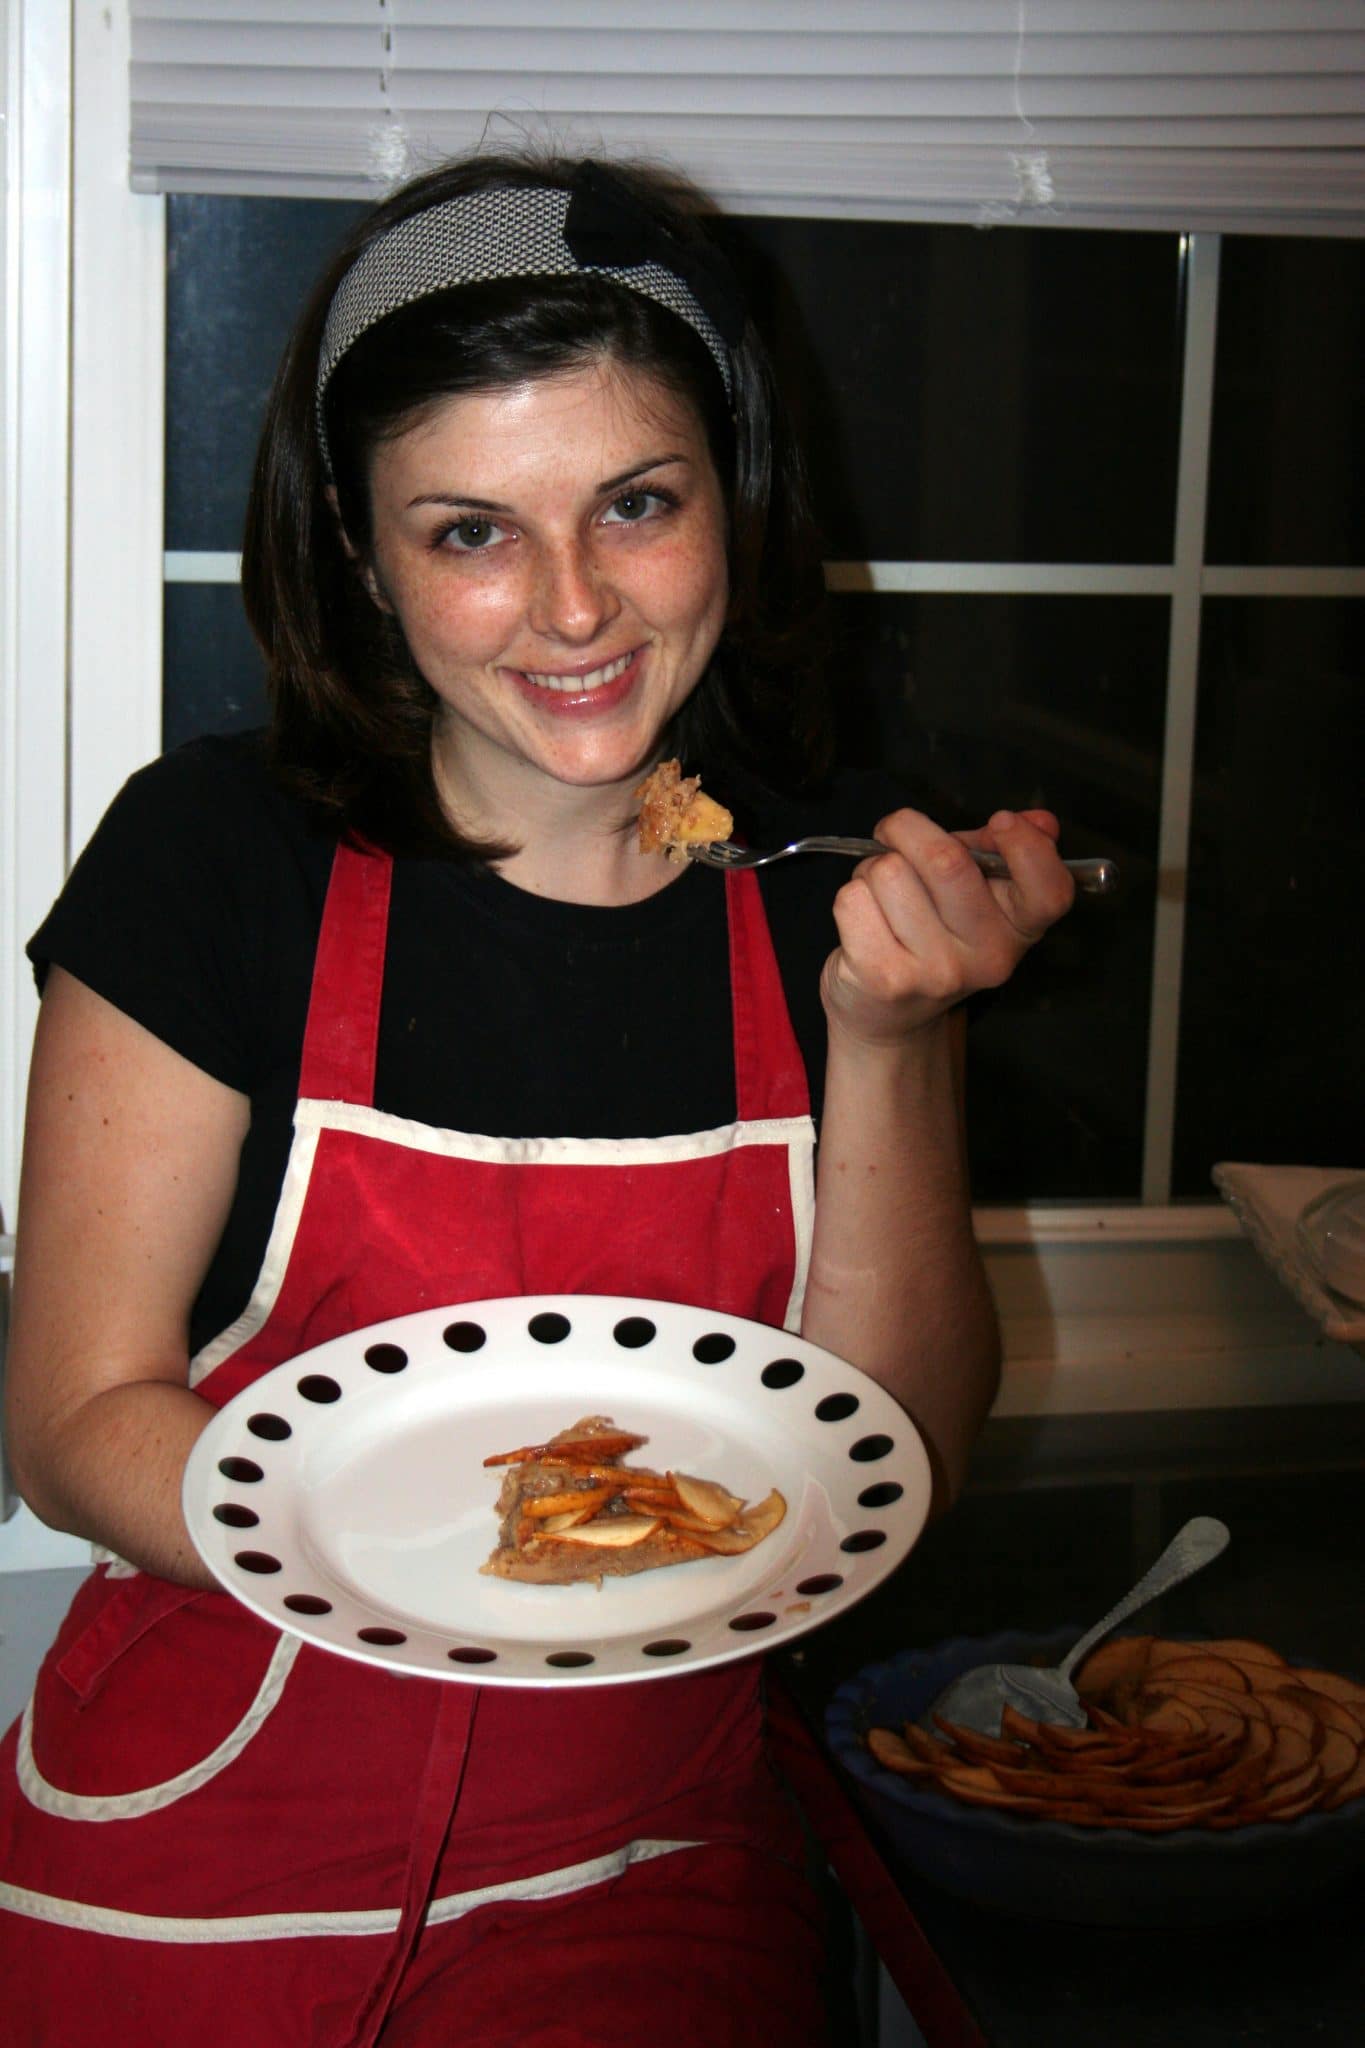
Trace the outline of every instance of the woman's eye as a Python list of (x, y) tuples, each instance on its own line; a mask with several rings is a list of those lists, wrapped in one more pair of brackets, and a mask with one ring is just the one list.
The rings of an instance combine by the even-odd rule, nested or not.
[(612, 501), (606, 516), (610, 523), (637, 523), (645, 519), (664, 502), (658, 494), (641, 490), (626, 491)]
[(443, 536), (444, 543), (456, 551), (467, 552), (485, 551), (506, 537), (501, 528), (489, 518), (481, 516), (470, 516), (452, 523)]

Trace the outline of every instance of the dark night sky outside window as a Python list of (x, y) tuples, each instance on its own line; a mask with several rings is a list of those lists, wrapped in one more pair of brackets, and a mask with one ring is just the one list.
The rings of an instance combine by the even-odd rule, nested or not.
[(1365, 608), (1358, 600), (1208, 599), (1204, 619), (1175, 1157), (1175, 1192), (1200, 1195), (1207, 1186), (1207, 1161), (1223, 1158), (1350, 1167), (1358, 1158), (1365, 1124), (1365, 984), (1360, 937), (1362, 779), (1358, 738), (1365, 657)]
[(1365, 240), (1232, 238), (1225, 245), (1211, 453), (1207, 557), (1211, 563), (1365, 565)]
[(1023, 229), (991, 233), (940, 226), (766, 219), (737, 224), (729, 238), (803, 433), (829, 556), (842, 559), (1167, 562), (1172, 549), (1181, 347), (1175, 238)]

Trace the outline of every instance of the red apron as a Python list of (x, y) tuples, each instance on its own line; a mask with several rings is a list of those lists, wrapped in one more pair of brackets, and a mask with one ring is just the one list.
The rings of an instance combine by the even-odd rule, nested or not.
[[(200, 2036), (221, 2048), (566, 2047), (633, 2040), (658, 2017), (709, 2044), (752, 2039), (758, 2025), (794, 2043), (822, 2041), (815, 1932), (800, 1828), (765, 1758), (757, 1660), (625, 1687), (522, 1691), (399, 1677), (282, 1637), (224, 1593), (193, 1591), (111, 1563), (83, 1586), (0, 1758), (0, 1978), (11, 2038), (29, 2048), (170, 2048)], [(435, 1129), (376, 1110), (373, 1094), (392, 867), (388, 857), (343, 846), (336, 854), (316, 956), (291, 1154), (261, 1274), (245, 1313), (194, 1361), (190, 1378), (218, 1406), (282, 1360), (336, 1335), (410, 1310), (507, 1294), (581, 1292), (673, 1299), (792, 1326), (799, 1317), (813, 1213), (809, 1097), (754, 877), (726, 877), (737, 1099), (734, 1125), (671, 1139), (508, 1141)]]

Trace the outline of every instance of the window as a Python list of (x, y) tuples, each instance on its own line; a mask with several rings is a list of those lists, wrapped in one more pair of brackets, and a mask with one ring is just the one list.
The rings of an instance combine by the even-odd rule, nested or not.
[[(1146, 1409), (1206, 1409), (1220, 1443), (1233, 1407), (1360, 1401), (1357, 1361), (1313, 1334), (1215, 1201), (1173, 1210), (1169, 1195), (1209, 1197), (1207, 1165), (1222, 1154), (1333, 1158), (1359, 1154), (1359, 906), (1344, 890), (1359, 868), (1358, 793), (1346, 741), (1362, 678), (1361, 331), (1365, 318), (1354, 54), (1295, 5), (1297, 119), (1326, 117), (1333, 147), (1286, 147), (1293, 126), (1236, 72), (1225, 35), (1206, 74), (1224, 126), (1196, 151), (1158, 108), (1156, 129), (1175, 149), (1071, 147), (1020, 66), (1022, 14), (1001, 7), (997, 73), (1011, 82), (983, 162), (924, 202), (936, 220), (1018, 219), (1039, 204), (1038, 171), (1055, 172), (1063, 226), (944, 227), (762, 216), (730, 224), (809, 428), (849, 682), (841, 712), (848, 751), (884, 749), (954, 817), (978, 814), (1016, 773), (1063, 811), (1071, 845), (1115, 851), (1129, 876), (1122, 903), (1072, 923), (974, 1028), (977, 1189), (990, 1201), (977, 1220), (1005, 1326), (1007, 1373), (997, 1416), (1035, 1443), (1055, 1420)], [(349, 202), (177, 199), (168, 237), (164, 201), (128, 191), (130, 0), (93, 9), (3, 0), (7, 108), (4, 601), (0, 726), (5, 871), (0, 880), (0, 1226), (14, 1220), (25, 1063), (36, 1004), (20, 948), (119, 782), (164, 742), (261, 716), (260, 678), (234, 590), (240, 509), (257, 414), (293, 305)], [(832, 153), (757, 144), (753, 190), (775, 166), (822, 210), (833, 163), (839, 211), (904, 212), (900, 155), (870, 143), (855, 180), (846, 134)], [(84, 1548), (17, 1514), (0, 1529), (0, 1568), (83, 1560)], [(1314, 239), (1256, 233), (1267, 217), (1332, 231)], [(1134, 209), (1158, 232), (1091, 232)], [(293, 149), (298, 128), (270, 111), (258, 125)], [(165, 704), (155, 704), (157, 623), (164, 623)], [(169, 253), (171, 342), (162, 346), (163, 262)], [(162, 548), (162, 364), (169, 420)], [(393, 100), (366, 47), (356, 75)], [(348, 190), (372, 169), (368, 131)], [(1175, 234), (1209, 219), (1237, 234)], [(955, 133), (927, 168), (959, 157)], [(335, 140), (332, 108), (311, 125)], [(717, 135), (710, 109), (692, 138)]]
[[(841, 750), (850, 763), (891, 764), (913, 800), (954, 826), (978, 821), (998, 805), (1047, 804), (1062, 817), (1067, 851), (1115, 855), (1124, 879), (1117, 901), (1084, 902), (972, 1024), (973, 1185), (981, 1203), (1208, 1199), (1212, 1163), (1225, 1157), (1332, 1164), (1365, 1122), (1358, 1059), (1365, 973), (1349, 943), (1360, 807), (1342, 738), (1365, 679), (1360, 438), (1365, 247), (1349, 242), (1159, 234), (753, 217), (723, 224), (804, 431), (834, 592)], [(241, 519), (258, 418), (294, 310), (327, 248), (356, 211), (351, 203), (174, 195), (169, 203), (164, 741), (257, 722), (264, 713), (259, 671), (234, 588)], [(1177, 878), (1188, 823), (1189, 901)]]

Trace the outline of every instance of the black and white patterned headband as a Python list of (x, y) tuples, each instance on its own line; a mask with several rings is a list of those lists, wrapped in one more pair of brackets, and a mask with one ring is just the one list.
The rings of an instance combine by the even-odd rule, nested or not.
[(498, 186), (456, 197), (403, 220), (379, 238), (352, 264), (333, 297), (323, 332), (316, 392), (318, 427), (325, 462), (330, 468), (322, 406), (329, 380), (342, 357), (366, 331), (384, 317), (427, 296), (456, 286), (519, 277), (532, 278), (600, 274), (659, 304), (693, 328), (716, 362), (728, 399), (734, 399), (730, 351), (742, 338), (746, 309), (720, 252), (680, 241), (604, 166), (587, 160), (578, 167), (571, 188)]

